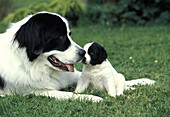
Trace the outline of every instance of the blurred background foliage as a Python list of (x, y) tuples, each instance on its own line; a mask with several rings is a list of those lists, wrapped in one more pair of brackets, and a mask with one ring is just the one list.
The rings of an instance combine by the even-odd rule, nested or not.
[(170, 0), (88, 0), (87, 11), (87, 16), (94, 22), (99, 23), (104, 25), (121, 24), (123, 23), (133, 25), (137, 24), (137, 25), (156, 24), (165, 24), (170, 23)]
[(12, 11), (10, 11), (11, 9), (10, 8), (12, 4), (13, 1), (11, 0), (0, 0), (0, 20), (6, 16), (6, 15)]
[(20, 20), (26, 16), (30, 14), (33, 14), (39, 11), (44, 11), (55, 12), (60, 14), (68, 19), (72, 24), (72, 25), (76, 26), (78, 22), (81, 18), (81, 22), (96, 23), (108, 26), (125, 24), (132, 25), (138, 25), (159, 24), (169, 24), (170, 22), (170, 0), (35, 0), (27, 0), (29, 1), (21, 0), (0, 0), (0, 19), (4, 24), (8, 24), (10, 22), (15, 22)]

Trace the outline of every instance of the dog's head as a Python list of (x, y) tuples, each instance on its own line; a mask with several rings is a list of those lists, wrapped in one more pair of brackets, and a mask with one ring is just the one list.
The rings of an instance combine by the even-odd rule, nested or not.
[(103, 48), (105, 47), (103, 47), (97, 43), (95, 42), (91, 42), (93, 43), (87, 43), (84, 47), (84, 51), (85, 49), (86, 53), (82, 61), (83, 64), (87, 64), (94, 65), (101, 64), (105, 59), (106, 61), (107, 55), (106, 50)]
[(69, 27), (69, 25), (66, 19), (58, 14), (46, 12), (40, 12), (36, 14), (31, 16), (20, 28), (16, 33), (15, 35), (14, 42), (18, 42), (19, 46), (19, 48), (25, 48), (26, 50), (27, 55), (30, 62), (34, 62), (39, 56), (45, 56), (45, 58), (48, 62), (48, 66), (61, 71), (69, 71), (73, 72), (74, 70), (73, 64), (79, 61), (84, 57), (85, 53), (86, 52), (71, 39), (71, 31)]

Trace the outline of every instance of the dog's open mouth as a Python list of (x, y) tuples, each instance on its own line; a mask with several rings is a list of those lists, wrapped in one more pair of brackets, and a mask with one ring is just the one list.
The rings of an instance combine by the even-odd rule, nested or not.
[(66, 71), (74, 72), (74, 65), (72, 64), (65, 64), (61, 62), (55, 57), (51, 55), (51, 56), (48, 57), (48, 61), (55, 67), (61, 70)]

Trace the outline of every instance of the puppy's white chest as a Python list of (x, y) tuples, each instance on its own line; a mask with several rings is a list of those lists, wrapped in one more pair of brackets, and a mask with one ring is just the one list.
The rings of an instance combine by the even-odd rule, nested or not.
[(95, 76), (91, 77), (91, 80), (90, 85), (91, 89), (95, 90), (93, 89), (99, 89), (103, 91), (104, 89), (105, 91), (104, 85), (104, 81), (102, 77), (102, 76), (93, 75)]
[(100, 71), (96, 70), (92, 70), (94, 71), (84, 71), (82, 75), (82, 78), (87, 79), (89, 82), (89, 88), (93, 90), (95, 89), (99, 89), (103, 91), (104, 90), (105, 90), (104, 86), (104, 82), (106, 82), (102, 79), (105, 79), (103, 75), (100, 74)]

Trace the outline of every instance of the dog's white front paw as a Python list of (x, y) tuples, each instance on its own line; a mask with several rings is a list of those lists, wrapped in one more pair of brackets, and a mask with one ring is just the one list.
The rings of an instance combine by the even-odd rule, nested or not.
[(85, 90), (81, 89), (76, 88), (75, 93), (81, 93)]
[(103, 100), (103, 98), (97, 96), (89, 95), (89, 99), (90, 99), (94, 102), (99, 102)]
[[(81, 100), (92, 100), (94, 102), (99, 102), (103, 100), (103, 98), (97, 96), (89, 95), (80, 94), (76, 94), (76, 97), (80, 99)], [(75, 95), (74, 94), (74, 96), (75, 96)]]

